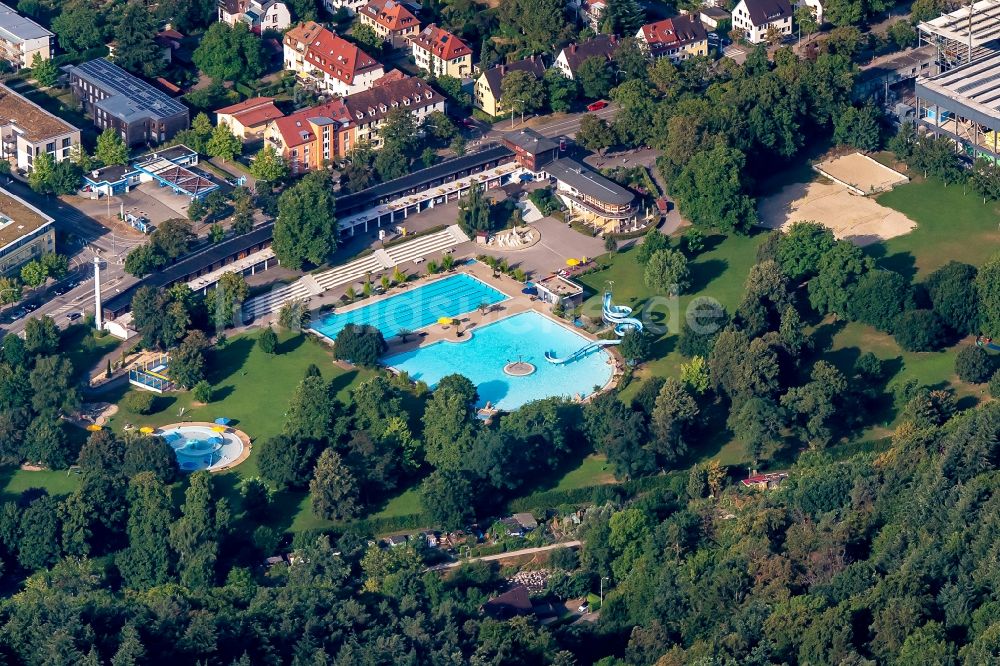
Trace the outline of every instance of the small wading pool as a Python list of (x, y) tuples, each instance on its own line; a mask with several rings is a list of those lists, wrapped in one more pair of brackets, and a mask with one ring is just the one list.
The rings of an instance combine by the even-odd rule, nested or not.
[(208, 426), (182, 425), (163, 428), (157, 432), (174, 450), (180, 469), (184, 471), (210, 470), (229, 465), (238, 459), (244, 450), (244, 445), (239, 436), (232, 432), (216, 432)]
[[(459, 342), (445, 340), (386, 358), (385, 365), (407, 372), (412, 379), (425, 381), (433, 387), (446, 375), (460, 372), (477, 386), (480, 408), (488, 402), (499, 409), (512, 410), (528, 402), (549, 397), (584, 397), (593, 392), (595, 387), (604, 387), (614, 375), (611, 357), (606, 350), (597, 348), (569, 362), (554, 365), (546, 360), (545, 353), (550, 352), (556, 357), (566, 357), (589, 345), (591, 340), (537, 312), (527, 311), (481, 327), (474, 328)], [(528, 363), (534, 370), (521, 376), (505, 372), (505, 368), (520, 363), (526, 372)]]
[(505, 294), (474, 277), (464, 273), (459, 273), (354, 309), (324, 316), (309, 327), (332, 341), (347, 324), (370, 325), (378, 328), (387, 339), (396, 335), (403, 329), (414, 331), (433, 324), (443, 317), (456, 317), (472, 311), (485, 304), (491, 305), (507, 299)]

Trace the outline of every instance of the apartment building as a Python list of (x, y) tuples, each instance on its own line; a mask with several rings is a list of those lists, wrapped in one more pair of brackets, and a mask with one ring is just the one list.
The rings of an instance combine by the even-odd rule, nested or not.
[(43, 60), (51, 59), (54, 43), (54, 37), (52, 33), (30, 19), (19, 15), (16, 11), (4, 4), (0, 4), (0, 59), (8, 61), (15, 70), (25, 67), (31, 67), (36, 54)]
[(101, 58), (69, 68), (70, 86), (75, 96), (82, 104), (85, 112), (91, 114), (95, 125), (101, 129), (112, 128), (119, 132), (128, 145), (161, 143), (170, 139), (178, 132), (189, 128), (189, 110), (184, 104), (170, 97), (163, 92), (105, 59)]
[(232, 26), (241, 22), (246, 24), (253, 33), (260, 34), (265, 30), (284, 31), (291, 25), (291, 16), (287, 4), (279, 0), (219, 0), (218, 7), (218, 20)]
[(53, 219), (38, 209), (6, 190), (0, 189), (0, 275), (11, 274), (29, 261), (47, 253), (55, 252), (55, 232)]
[(268, 124), (284, 115), (276, 106), (272, 97), (255, 97), (236, 104), (215, 110), (217, 123), (228, 127), (232, 133), (244, 142), (262, 138)]
[(418, 67), (436, 76), (451, 76), (459, 79), (472, 75), (472, 49), (454, 34), (440, 28), (434, 24), (430, 24), (419, 33), (410, 39), (411, 52)]
[(30, 172), (33, 167), (34, 159), (44, 152), (50, 155), (56, 163), (69, 158), (72, 146), (80, 144), (80, 130), (47, 111), (4, 85), (0, 85), (0, 158), (8, 161), (13, 166), (25, 172)]
[(399, 47), (405, 45), (410, 37), (416, 36), (420, 29), (418, 18), (402, 4), (394, 0), (373, 0), (356, 11), (361, 24), (370, 26), (381, 39), (393, 47)]
[(793, 10), (788, 0), (741, 0), (732, 11), (732, 22), (733, 28), (742, 31), (747, 41), (754, 44), (761, 43), (767, 40), (768, 33), (772, 28), (781, 36), (791, 35)]
[(665, 57), (676, 63), (695, 56), (707, 56), (708, 52), (707, 32), (703, 24), (692, 14), (677, 16), (645, 25), (637, 32), (636, 38), (653, 59)]
[(414, 77), (400, 78), (390, 76), (370, 89), (309, 109), (305, 109), (270, 123), (265, 131), (265, 140), (275, 147), (287, 161), (293, 174), (323, 167), (326, 162), (346, 157), (357, 144), (365, 140), (376, 150), (384, 144), (379, 132), (391, 110), (401, 108), (410, 111), (418, 124), (430, 113), (445, 110), (445, 97), (421, 79)]
[(509, 105), (505, 105), (501, 99), (503, 79), (513, 71), (524, 71), (539, 79), (544, 76), (545, 66), (542, 56), (532, 56), (521, 60), (506, 64), (497, 65), (484, 71), (477, 79), (474, 90), (474, 105), (490, 116), (498, 116), (509, 110)]
[(354, 45), (314, 22), (306, 22), (289, 30), (284, 36), (283, 51), (285, 69), (296, 72), (299, 77), (309, 82), (322, 91), (335, 95), (346, 96), (369, 89), (384, 73), (383, 65)]

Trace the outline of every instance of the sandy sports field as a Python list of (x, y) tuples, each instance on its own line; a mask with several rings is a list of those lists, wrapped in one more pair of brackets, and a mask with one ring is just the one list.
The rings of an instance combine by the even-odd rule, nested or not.
[(761, 226), (769, 228), (784, 228), (798, 221), (816, 221), (831, 229), (836, 238), (850, 240), (860, 247), (905, 234), (915, 228), (916, 223), (901, 213), (881, 205), (872, 198), (855, 194), (847, 187), (824, 178), (809, 183), (799, 183), (787, 186), (777, 194), (760, 200), (758, 211)]
[(907, 176), (892, 169), (861, 153), (856, 152), (827, 160), (815, 165), (814, 169), (831, 180), (845, 186), (860, 195), (873, 194), (890, 190), (896, 185), (910, 181)]

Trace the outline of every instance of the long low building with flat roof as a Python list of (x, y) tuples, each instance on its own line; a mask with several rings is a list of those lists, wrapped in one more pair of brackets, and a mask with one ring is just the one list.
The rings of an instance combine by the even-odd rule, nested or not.
[(50, 155), (54, 162), (60, 162), (70, 157), (71, 148), (80, 143), (80, 130), (72, 125), (52, 114), (4, 85), (0, 85), (0, 159), (6, 159), (19, 169), (29, 173), (33, 168), (34, 160), (43, 153)]
[(112, 128), (119, 132), (128, 145), (161, 143), (169, 140), (179, 132), (189, 128), (189, 110), (184, 104), (170, 97), (150, 84), (122, 69), (102, 57), (68, 69), (70, 85), (76, 98), (82, 103), (84, 111), (91, 114), (95, 125), (101, 129)]
[(6, 190), (0, 189), (0, 275), (12, 273), (31, 260), (44, 254), (55, 252), (55, 234), (53, 218)]
[(917, 121), (922, 128), (937, 136), (947, 136), (955, 140), (959, 151), (970, 159), (982, 156), (994, 159), (1000, 158), (1000, 63), (1000, 51), (991, 55), (931, 77), (918, 77), (915, 87), (917, 106)]
[(561, 158), (546, 164), (544, 168), (548, 175), (556, 180), (556, 194), (568, 207), (571, 217), (580, 217), (585, 221), (608, 231), (617, 232), (623, 230), (627, 222), (635, 222), (639, 213), (638, 198), (634, 193), (587, 167), (569, 158)]

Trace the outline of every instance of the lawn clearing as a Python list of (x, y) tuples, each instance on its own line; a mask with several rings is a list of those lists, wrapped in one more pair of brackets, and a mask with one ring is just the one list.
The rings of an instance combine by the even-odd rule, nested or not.
[(918, 280), (952, 260), (981, 265), (1000, 248), (1000, 204), (993, 202), (984, 205), (982, 199), (972, 192), (966, 194), (963, 185), (945, 186), (937, 180), (915, 178), (912, 182), (898, 186), (892, 191), (878, 196), (879, 203), (899, 211), (918, 223), (916, 229), (910, 233), (870, 247), (868, 251), (876, 257), (881, 265)]

